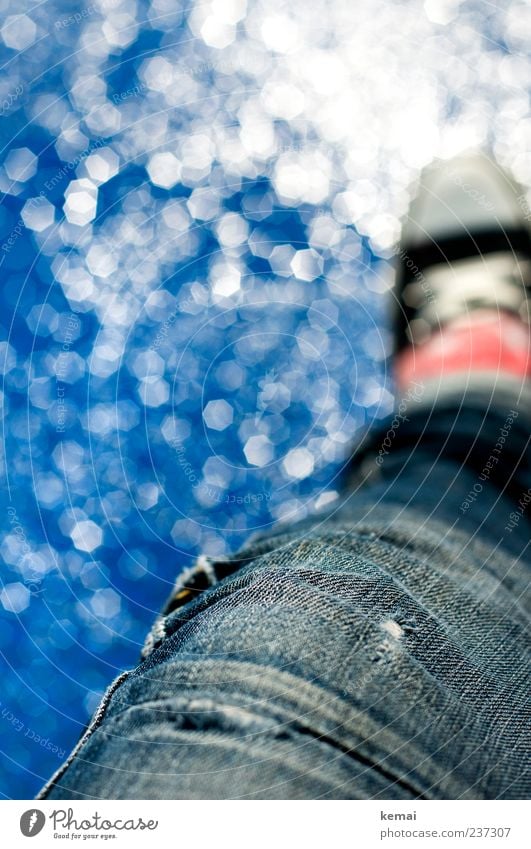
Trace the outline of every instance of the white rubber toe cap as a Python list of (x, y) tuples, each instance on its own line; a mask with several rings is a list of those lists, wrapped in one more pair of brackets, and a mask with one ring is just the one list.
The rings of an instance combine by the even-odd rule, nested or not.
[(446, 160), (437, 160), (421, 173), (417, 195), (411, 205), (403, 233), (403, 244), (414, 247), (429, 241), (435, 241), (467, 232), (472, 233), (496, 228), (509, 229), (527, 226), (525, 198), (521, 188), (511, 180), (507, 173), (485, 155), (477, 153)]

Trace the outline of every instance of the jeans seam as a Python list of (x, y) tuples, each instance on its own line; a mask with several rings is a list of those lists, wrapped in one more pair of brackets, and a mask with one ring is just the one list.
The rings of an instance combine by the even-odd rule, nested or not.
[(127, 678), (131, 673), (131, 669), (120, 674), (112, 683), (105, 693), (97, 710), (79, 740), (66, 760), (51, 777), (35, 798), (38, 799), (46, 799), (49, 793), (58, 782), (75, 759), (84, 745), (103, 722), (108, 707), (113, 696), (118, 688)]

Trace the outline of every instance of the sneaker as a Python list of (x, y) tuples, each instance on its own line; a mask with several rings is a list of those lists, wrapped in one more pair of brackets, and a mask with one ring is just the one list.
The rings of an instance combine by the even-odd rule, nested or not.
[(531, 287), (531, 213), (522, 190), (506, 172), (485, 155), (478, 153), (447, 160), (437, 160), (422, 173), (417, 194), (411, 205), (403, 230), (399, 252), (396, 286), (395, 353), (425, 341), (449, 324), (478, 310), (509, 314), (528, 325), (530, 320), (529, 300)]

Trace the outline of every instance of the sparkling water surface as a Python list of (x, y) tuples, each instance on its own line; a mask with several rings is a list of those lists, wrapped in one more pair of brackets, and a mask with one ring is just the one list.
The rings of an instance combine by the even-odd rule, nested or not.
[(145, 635), (177, 575), (200, 552), (216, 557), (235, 551), (251, 531), (308, 516), (337, 497), (339, 475), (353, 441), (393, 407), (386, 359), (391, 347), (388, 316), (393, 258), (412, 183), (429, 160), (479, 146), (490, 149), (527, 189), (531, 185), (530, 43), (531, 5), (523, 2), (347, 0), (176, 3), (172, 0), (17, 3), (0, 0), (0, 153), (1, 391), (3, 467), (0, 606), (2, 794), (15, 798), (31, 797), (74, 745), (103, 691), (120, 670), (135, 664)]

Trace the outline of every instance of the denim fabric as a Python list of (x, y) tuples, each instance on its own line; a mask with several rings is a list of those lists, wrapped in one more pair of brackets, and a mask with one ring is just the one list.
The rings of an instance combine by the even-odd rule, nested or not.
[(371, 436), (354, 456), (344, 497), (324, 514), (253, 540), (232, 562), (205, 566), (208, 579), (185, 604), (171, 603), (149, 637), (141, 665), (117, 679), (71, 757), (42, 792), (42, 798), (307, 799), (471, 799), (528, 797), (529, 679), (526, 597), (531, 508), (524, 499), (531, 486), (529, 451), (530, 414), (480, 392), (466, 400), (448, 399), (434, 410), (419, 405), (393, 428), (392, 449), (379, 453), (393, 420)]

